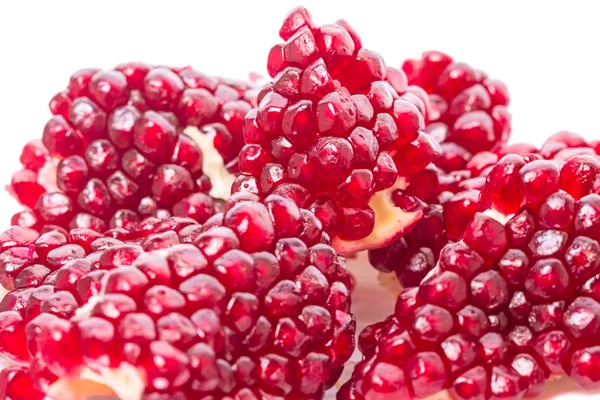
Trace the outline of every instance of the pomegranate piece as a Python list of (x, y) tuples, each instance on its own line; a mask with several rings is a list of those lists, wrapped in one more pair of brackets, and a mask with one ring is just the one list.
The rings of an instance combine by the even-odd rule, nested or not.
[(239, 165), (241, 174), (233, 185), (233, 192), (248, 191), (261, 195), (276, 194), (292, 198), (298, 205), (311, 209), (317, 216), (332, 239), (335, 248), (342, 253), (383, 246), (407, 232), (422, 215), (421, 209), (412, 204), (408, 207), (394, 196), (394, 192), (405, 187), (404, 176), (419, 171), (439, 156), (440, 148), (424, 130), (424, 111), (412, 102), (413, 98), (402, 83), (406, 78), (402, 71), (392, 69), (393, 83), (386, 82), (387, 68), (379, 55), (362, 47), (360, 39), (346, 22), (317, 26), (305, 8), (299, 7), (290, 12), (283, 22), (280, 34), (285, 43), (275, 45), (268, 56), (267, 66), (273, 81), (260, 95), (258, 107), (247, 114), (243, 135), (247, 145), (241, 150)]
[(420, 59), (409, 59), (403, 63), (402, 68), (408, 79), (409, 91), (418, 97), (421, 91), (425, 92), (426, 117), (429, 129), (443, 134), (434, 136), (442, 143), (461, 147), (471, 154), (499, 149), (508, 139), (510, 131), (510, 115), (506, 109), (510, 100), (508, 90), (502, 82), (488, 78), (485, 74), (464, 63), (454, 61), (450, 56), (438, 51), (430, 51), (424, 53)]
[[(436, 264), (441, 250), (448, 242), (458, 240), (478, 208), (479, 192), (491, 167), (497, 163), (502, 153), (509, 150), (505, 143), (508, 139), (510, 131), (510, 117), (506, 108), (509, 102), (508, 90), (501, 82), (489, 79), (482, 73), (463, 63), (458, 63), (444, 53), (433, 51), (422, 54), (422, 59), (408, 60), (401, 66), (407, 77), (407, 98), (424, 110), (425, 129), (441, 146), (441, 157), (422, 170), (411, 174), (407, 178), (408, 185), (402, 190), (406, 194), (417, 197), (428, 204), (423, 217), (412, 230), (397, 242), (370, 252), (371, 263), (382, 272), (395, 272), (401, 284), (407, 286), (416, 286)], [(532, 146), (512, 145), (510, 153), (538, 153), (537, 149)], [(392, 254), (397, 247), (405, 247), (405, 251), (397, 257)], [(389, 82), (397, 76), (390, 74), (388, 78)]]
[[(13, 174), (10, 191), (21, 203), (34, 211), (39, 225), (50, 224), (66, 228), (89, 228), (102, 231), (137, 222), (150, 214), (165, 215), (167, 209), (170, 215), (203, 217), (185, 205), (193, 193), (211, 193), (212, 197), (227, 198), (232, 178), (224, 165), (233, 164), (243, 144), (242, 129), (245, 115), (256, 103), (256, 89), (250, 84), (213, 77), (188, 68), (178, 70), (137, 63), (127, 63), (105, 71), (90, 69), (78, 71), (71, 78), (68, 90), (54, 97), (49, 105), (53, 116), (46, 125), (41, 141), (32, 141), (26, 145), (20, 158), (24, 169)], [(148, 196), (156, 201), (156, 208), (147, 207)], [(211, 175), (215, 185), (210, 185), (205, 173)], [(209, 210), (214, 206), (210, 201), (204, 209)], [(122, 214), (128, 214), (125, 222)]]
[[(16, 227), (1, 236), (12, 240), (4, 252), (24, 248), (36, 254), (40, 264), (55, 266), (52, 283), (47, 276), (44, 285), (12, 290), (0, 305), (0, 351), (29, 366), (3, 372), (5, 392), (14, 394), (16, 381), (30, 382), (19, 386), (19, 391), (42, 389), (46, 396), (60, 398), (82, 398), (111, 395), (124, 399), (156, 399), (241, 398), (263, 396), (322, 399), (325, 390), (333, 385), (353, 351), (355, 321), (350, 309), (351, 280), (343, 259), (337, 255), (318, 220), (309, 210), (300, 208), (290, 199), (272, 194), (259, 201), (254, 196), (234, 195), (224, 206), (224, 212), (216, 215), (203, 225), (189, 219), (174, 217), (163, 220), (150, 218), (136, 226), (123, 241), (107, 238), (91, 231), (74, 230), (66, 237), (55, 231), (37, 237), (33, 231)], [(68, 258), (63, 247), (74, 246), (75, 242), (89, 256), (64, 263), (56, 253)], [(192, 240), (188, 232), (197, 232)]]
[[(547, 230), (536, 233), (539, 243), (532, 242), (528, 250), (539, 256), (539, 251), (552, 251), (543, 244), (555, 242), (555, 249), (562, 254), (565, 235), (559, 231), (569, 230), (575, 217), (575, 200), (570, 192), (577, 194), (580, 177), (567, 175), (577, 170), (572, 168), (562, 172), (559, 164), (569, 159), (567, 152), (585, 159), (591, 156), (585, 152), (593, 148), (583, 138), (572, 133), (560, 132), (549, 138), (539, 150), (533, 146), (525, 144), (504, 145), (494, 152), (485, 151), (472, 155), (465, 149), (454, 144), (442, 143), (442, 158), (434, 165), (430, 165), (423, 171), (412, 176), (409, 181), (415, 181), (414, 185), (409, 184), (402, 192), (415, 196), (429, 204), (424, 211), (424, 216), (407, 235), (385, 247), (369, 252), (371, 264), (382, 273), (394, 272), (402, 286), (417, 286), (438, 261), (442, 250), (447, 244), (461, 239), (467, 225), (480, 206), (486, 208), (489, 201), (494, 202), (494, 209), (504, 213), (515, 213), (522, 206), (522, 194), (533, 204), (539, 215), (539, 226)], [(535, 222), (528, 210), (522, 210), (508, 224), (510, 241), (521, 246), (530, 242)], [(569, 250), (577, 253), (580, 245), (586, 248), (595, 246), (581, 237)], [(506, 259), (505, 263), (521, 262), (522, 257), (514, 254), (519, 260)], [(563, 175), (564, 189), (559, 191), (561, 175)], [(454, 257), (463, 257), (449, 248), (445, 251), (453, 253)], [(562, 149), (555, 152), (549, 151), (555, 147)], [(455, 259), (447, 256), (444, 262)], [(486, 192), (480, 193), (485, 184)], [(517, 158), (520, 153), (525, 159)], [(516, 168), (517, 163), (523, 168)]]
[[(396, 312), (385, 321), (367, 328), (361, 347), (364, 357), (345, 389), (342, 399), (360, 398), (371, 393), (382, 396), (385, 389), (365, 384), (377, 379), (375, 372), (381, 363), (401, 369), (414, 354), (433, 353), (445, 360), (443, 372), (422, 363), (428, 387), (440, 387), (439, 392), (447, 390), (456, 398), (495, 399), (537, 395), (550, 375), (569, 375), (577, 385), (587, 389), (600, 389), (600, 380), (597, 373), (600, 324), (600, 291), (597, 284), (600, 274), (599, 219), (600, 199), (594, 184), (600, 176), (595, 156), (577, 154), (565, 159), (542, 160), (529, 154), (522, 155), (508, 154), (492, 167), (481, 190), (483, 200), (479, 205), (479, 210), (468, 223), (462, 237), (442, 249), (436, 266), (417, 287), (405, 290), (397, 300)], [(421, 376), (409, 373), (394, 390), (413, 390), (409, 398), (419, 398), (423, 395), (414, 389), (416, 383), (422, 388)], [(571, 135), (557, 138), (581, 144)], [(451, 314), (458, 314), (457, 323), (452, 324)]]

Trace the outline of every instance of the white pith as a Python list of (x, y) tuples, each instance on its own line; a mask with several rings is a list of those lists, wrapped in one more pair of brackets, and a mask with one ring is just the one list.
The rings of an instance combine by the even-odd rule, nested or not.
[(211, 182), (212, 186), (210, 193), (212, 197), (224, 200), (229, 198), (231, 191), (231, 187), (235, 179), (235, 175), (231, 174), (225, 166), (223, 158), (215, 148), (213, 142), (213, 137), (200, 131), (197, 127), (191, 126), (187, 126), (183, 132), (195, 142), (200, 148), (203, 154), (203, 173), (208, 176)]
[(141, 400), (146, 386), (145, 374), (142, 370), (124, 362), (118, 368), (110, 369), (108, 368), (100, 370), (100, 374), (86, 367), (81, 368), (76, 377), (72, 378), (60, 378), (48, 387), (48, 392), (49, 395), (61, 400), (87, 400), (94, 397), (110, 396), (109, 398), (116, 396), (121, 400)]
[(56, 174), (58, 165), (61, 160), (54, 158), (45, 163), (43, 167), (39, 170), (38, 175), (38, 182), (40, 182), (48, 192), (52, 192), (59, 191), (57, 184), (57, 178)]
[(4, 287), (5, 286), (0, 285), (0, 300), (2, 300), (9, 291), (9, 290)]
[(344, 240), (338, 237), (332, 238), (332, 245), (339, 254), (347, 254), (363, 250), (368, 250), (383, 247), (390, 244), (401, 236), (405, 235), (422, 216), (422, 210), (418, 210), (413, 212), (405, 211), (398, 207), (392, 202), (391, 195), (395, 190), (403, 190), (409, 185), (405, 178), (398, 178), (395, 184), (389, 189), (376, 193), (370, 201), (369, 205), (375, 213), (375, 226), (371, 234), (364, 238), (359, 240)]

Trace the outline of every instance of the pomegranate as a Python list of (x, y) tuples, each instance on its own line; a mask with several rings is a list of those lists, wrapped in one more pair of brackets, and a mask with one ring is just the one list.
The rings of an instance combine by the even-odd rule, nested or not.
[[(540, 149), (528, 144), (518, 144), (504, 145), (494, 152), (483, 151), (471, 157), (463, 148), (454, 147), (453, 152), (448, 151), (449, 147), (444, 147), (442, 155), (435, 165), (430, 165), (413, 180), (420, 184), (410, 185), (404, 190), (405, 194), (415, 196), (428, 203), (423, 217), (408, 234), (387, 246), (379, 249), (369, 251), (370, 263), (381, 272), (381, 281), (393, 291), (398, 291), (398, 282), (403, 286), (418, 286), (421, 281), (437, 263), (442, 250), (446, 244), (457, 241), (461, 238), (467, 224), (477, 210), (480, 192), (490, 171), (500, 158), (508, 154), (522, 154), (532, 158), (544, 158), (561, 160), (572, 155), (594, 153), (593, 147), (579, 135), (568, 132), (558, 132), (547, 139)], [(454, 163), (453, 159), (467, 160), (466, 163)], [(466, 256), (458, 249), (456, 255)]]
[[(244, 131), (246, 145), (242, 148), (239, 159), (240, 174), (233, 186), (233, 192), (251, 192), (263, 196), (273, 193), (289, 197), (302, 207), (308, 207), (317, 215), (332, 238), (334, 247), (341, 253), (382, 246), (407, 232), (422, 215), (421, 203), (394, 193), (406, 185), (405, 177), (422, 169), (439, 155), (439, 146), (424, 131), (423, 100), (407, 92), (404, 72), (387, 68), (379, 55), (362, 47), (359, 37), (345, 21), (321, 26), (315, 25), (306, 9), (299, 7), (288, 14), (281, 27), (280, 36), (286, 43), (274, 45), (269, 54), (267, 67), (274, 80), (259, 96), (259, 106), (247, 114)], [(386, 79), (389, 70), (394, 77), (391, 84)]]
[(273, 194), (261, 201), (254, 195), (242, 193), (230, 197), (223, 211), (202, 225), (173, 219), (137, 226), (138, 238), (124, 244), (114, 244), (98, 252), (96, 256), (67, 261), (54, 272), (53, 284), (47, 277), (43, 285), (10, 291), (2, 303), (0, 350), (27, 366), (25, 373), (33, 384), (11, 389), (21, 396), (32, 389), (65, 400), (112, 394), (126, 400), (276, 397), (321, 399), (326, 389), (336, 381), (353, 350), (355, 322), (350, 310), (351, 281), (343, 259), (336, 254), (319, 220), (309, 210), (299, 208), (292, 200)]
[(364, 357), (337, 395), (340, 400), (423, 399), (483, 400), (518, 399), (537, 396), (548, 379), (566, 374), (584, 389), (600, 389), (600, 170), (599, 145), (566, 131), (555, 133), (539, 148), (526, 144), (506, 144), (510, 133), (509, 94), (504, 84), (440, 52), (428, 52), (397, 69), (387, 66), (378, 54), (365, 48), (356, 31), (345, 21), (318, 26), (303, 6), (290, 11), (278, 32), (283, 42), (271, 48), (266, 66), (273, 81), (263, 87), (207, 75), (189, 68), (171, 68), (131, 62), (110, 70), (82, 69), (73, 74), (66, 89), (50, 100), (52, 116), (39, 139), (26, 143), (20, 158), (23, 169), (13, 174), (9, 190), (26, 208), (11, 218), (12, 227), (0, 234), (0, 320), (0, 352), (16, 363), (0, 372), (0, 400), (73, 400), (112, 395), (124, 400), (267, 399), (317, 400), (336, 383), (354, 349), (355, 320), (350, 309), (352, 284), (343, 256), (369, 249), (371, 263), (382, 272), (392, 272), (405, 288), (399, 293), (394, 314), (362, 331), (358, 343)]
[(579, 386), (589, 389), (600, 389), (600, 380), (595, 372), (600, 328), (600, 299), (596, 285), (600, 280), (600, 197), (596, 183), (600, 173), (600, 160), (595, 156), (580, 154), (563, 159), (546, 160), (528, 155), (508, 154), (490, 170), (482, 189), (479, 210), (467, 225), (461, 240), (443, 247), (436, 266), (417, 287), (405, 289), (398, 298), (395, 313), (385, 321), (367, 328), (361, 335), (358, 343), (365, 358), (357, 367), (351, 380), (340, 393), (339, 399), (377, 398), (399, 393), (406, 394), (407, 398), (423, 398), (434, 395), (449, 394), (455, 399), (518, 399), (524, 396), (536, 396), (549, 376), (567, 375)]
[[(21, 203), (30, 208), (26, 213), (35, 215), (38, 225), (56, 225), (66, 228), (89, 228), (99, 231), (135, 223), (149, 215), (173, 215), (198, 217), (201, 223), (213, 214), (214, 203), (208, 196), (223, 198), (228, 197), (233, 176), (224, 168), (227, 163), (235, 173), (236, 157), (243, 144), (242, 129), (245, 114), (255, 105), (256, 91), (253, 85), (214, 77), (188, 68), (172, 69), (133, 62), (119, 65), (114, 70), (82, 69), (72, 75), (67, 89), (52, 98), (50, 108), (53, 115), (44, 128), (42, 139), (32, 141), (25, 146), (20, 158), (23, 168), (12, 176), (10, 190)], [(204, 171), (212, 177), (212, 185)]]

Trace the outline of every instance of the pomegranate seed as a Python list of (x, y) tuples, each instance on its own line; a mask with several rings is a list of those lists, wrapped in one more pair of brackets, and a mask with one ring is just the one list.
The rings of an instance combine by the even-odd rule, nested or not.
[(570, 369), (569, 375), (579, 386), (588, 389), (596, 389), (598, 386), (599, 378), (594, 367), (598, 362), (598, 352), (600, 349), (597, 345), (593, 347), (585, 348), (575, 351), (569, 361)]
[(41, 141), (38, 138), (27, 143), (24, 147), (20, 157), (20, 162), (26, 169), (31, 170), (37, 172), (44, 166), (47, 160), (48, 156), (48, 151)]
[(49, 398), (36, 388), (27, 368), (23, 366), (11, 366), (3, 369), (0, 375), (0, 397), (7, 399), (21, 399), (44, 400)]

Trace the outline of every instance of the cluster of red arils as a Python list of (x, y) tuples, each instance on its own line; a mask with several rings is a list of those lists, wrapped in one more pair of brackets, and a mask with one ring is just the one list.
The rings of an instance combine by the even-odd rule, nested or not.
[(188, 68), (176, 69), (137, 63), (125, 63), (112, 70), (82, 69), (73, 74), (66, 89), (54, 96), (50, 102), (50, 109), (53, 115), (44, 128), (42, 138), (31, 141), (24, 147), (20, 159), (23, 169), (13, 174), (10, 191), (27, 209), (14, 216), (13, 223), (38, 229), (48, 226), (68, 229), (89, 228), (98, 231), (115, 228), (129, 228), (148, 215), (164, 216), (173, 215), (191, 217), (202, 222), (214, 213), (215, 202), (209, 196), (226, 198), (229, 189), (222, 190), (220, 180), (207, 178), (215, 168), (215, 158), (220, 159), (221, 165), (233, 164), (243, 144), (242, 128), (245, 115), (255, 105), (256, 91), (252, 85), (213, 77)]
[[(66, 236), (57, 231), (40, 234), (28, 228), (13, 227), (2, 234), (2, 285), (11, 289), (0, 303), (0, 351), (20, 365), (4, 372), (5, 399), (74, 399), (111, 394), (126, 399), (259, 398), (263, 396), (282, 396), (292, 398), (322, 398), (325, 390), (335, 383), (353, 350), (355, 322), (350, 310), (350, 277), (342, 258), (336, 255), (320, 222), (309, 210), (301, 209), (290, 200), (273, 194), (260, 202), (256, 195), (232, 195), (222, 211), (202, 225), (188, 218), (149, 219), (117, 239), (86, 229), (73, 229)], [(6, 268), (8, 261), (15, 267), (12, 276)]]
[[(437, 263), (442, 249), (448, 244), (460, 240), (467, 224), (478, 210), (480, 192), (492, 167), (504, 156), (508, 154), (528, 155), (534, 158), (552, 159), (562, 161), (576, 155), (596, 155), (597, 144), (587, 142), (579, 135), (566, 131), (553, 134), (539, 149), (531, 145), (522, 143), (502, 146), (494, 152), (482, 151), (460, 163), (458, 169), (447, 168), (449, 158), (455, 158), (457, 153), (443, 153), (441, 158), (434, 164), (429, 165), (414, 181), (419, 185), (409, 185), (404, 192), (423, 201), (421, 205), (425, 211), (423, 217), (410, 232), (390, 245), (369, 251), (369, 258), (372, 266), (385, 274), (395, 272), (392, 282), (396, 280), (404, 287), (417, 286), (428, 273)], [(390, 278), (382, 276), (384, 282), (389, 283)]]
[(355, 30), (345, 21), (318, 26), (301, 6), (286, 16), (279, 33), (283, 42), (270, 50), (266, 67), (273, 80), (261, 88), (192, 71), (130, 62), (108, 71), (86, 69), (74, 73), (66, 89), (50, 101), (52, 116), (39, 139), (26, 144), (20, 159), (24, 169), (14, 174), (9, 191), (27, 208), (12, 218), (12, 227), (0, 235), (0, 284), (6, 293), (0, 301), (0, 352), (16, 363), (0, 373), (0, 400), (74, 400), (90, 396), (116, 396), (124, 400), (259, 399), (319, 400), (337, 382), (354, 349), (355, 321), (350, 309), (352, 282), (342, 255), (368, 249), (372, 266), (383, 272), (394, 272), (401, 285), (394, 314), (362, 331), (358, 342), (363, 358), (337, 395), (340, 400), (428, 399), (495, 400), (537, 396), (548, 379), (566, 374), (584, 388), (600, 388), (600, 230), (600, 161), (596, 155), (597, 145), (565, 131), (552, 136), (539, 148), (526, 144), (506, 145), (510, 133), (509, 94), (504, 84), (440, 52), (429, 52), (397, 69), (387, 66), (378, 54), (365, 48)]
[(398, 298), (394, 315), (362, 332), (359, 344), (365, 357), (340, 395), (342, 399), (425, 397), (446, 390), (453, 399), (490, 398), (519, 399), (524, 396), (536, 396), (548, 378), (566, 374), (582, 388), (595, 389), (600, 386), (597, 370), (600, 360), (598, 337), (600, 330), (600, 244), (600, 161), (585, 150), (572, 150), (584, 154), (549, 160), (533, 154), (503, 156), (490, 171), (482, 189), (479, 210), (467, 225), (460, 240), (443, 247), (437, 265), (417, 287), (405, 289)]
[(421, 211), (414, 211), (404, 201), (398, 190), (404, 186), (406, 176), (421, 170), (439, 155), (439, 145), (424, 131), (428, 97), (423, 90), (409, 85), (404, 72), (386, 66), (379, 55), (364, 48), (356, 33), (344, 20), (318, 27), (304, 8), (298, 8), (289, 14), (280, 30), (280, 36), (285, 42), (271, 48), (267, 66), (274, 82), (260, 93), (257, 108), (248, 114), (244, 131), (246, 143), (239, 156), (240, 175), (234, 184), (233, 191), (248, 191), (262, 196), (274, 193), (292, 197), (299, 205), (310, 208), (323, 223), (339, 251), (348, 252), (384, 245), (404, 234), (421, 216)]
[[(445, 152), (457, 152), (464, 158), (482, 151), (492, 151), (497, 149), (508, 140), (510, 129), (510, 117), (506, 108), (509, 102), (508, 91), (502, 82), (488, 78), (485, 73), (464, 63), (456, 62), (446, 54), (434, 51), (424, 53), (421, 59), (405, 61), (401, 68), (408, 76), (408, 82), (421, 88), (427, 92), (429, 102), (426, 131), (433, 135), (441, 144)], [(453, 170), (460, 169), (460, 165), (448, 166)]]

